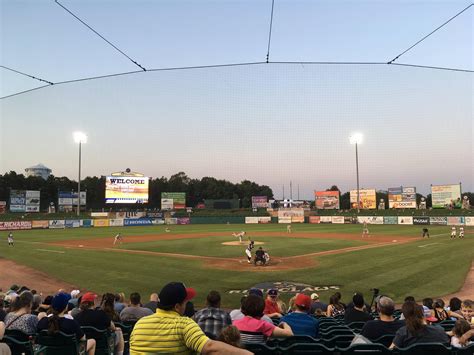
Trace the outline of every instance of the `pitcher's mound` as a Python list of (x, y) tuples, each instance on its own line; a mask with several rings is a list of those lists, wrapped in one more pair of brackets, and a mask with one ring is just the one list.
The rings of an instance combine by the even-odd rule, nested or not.
[[(231, 241), (229, 242), (225, 242), (221, 243), (222, 245), (239, 246), (246, 246), (250, 243), (246, 241), (241, 243), (238, 241)], [(266, 243), (262, 242), (254, 241), (254, 244), (257, 245), (262, 245)]]

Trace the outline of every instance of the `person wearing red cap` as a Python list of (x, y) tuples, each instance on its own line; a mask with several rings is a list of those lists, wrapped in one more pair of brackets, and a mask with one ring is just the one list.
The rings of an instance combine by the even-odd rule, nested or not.
[(313, 317), (309, 315), (311, 308), (311, 297), (301, 293), (296, 296), (294, 305), (295, 303), (296, 310), (281, 318), (281, 322), (287, 323), (291, 328), (295, 336), (296, 335), (307, 335), (316, 338), (319, 332), (319, 324), (318, 320)]
[(132, 332), (130, 339), (130, 354), (134, 355), (168, 353), (190, 354), (194, 352), (205, 354), (219, 353), (226, 354), (252, 354), (244, 349), (236, 348), (222, 342), (212, 340), (207, 337), (196, 322), (190, 318), (183, 316), (188, 301), (194, 298), (196, 294), (195, 290), (191, 288), (186, 288), (184, 284), (180, 282), (171, 282), (164, 286), (160, 292), (158, 306), (155, 314), (141, 318), (136, 324)]

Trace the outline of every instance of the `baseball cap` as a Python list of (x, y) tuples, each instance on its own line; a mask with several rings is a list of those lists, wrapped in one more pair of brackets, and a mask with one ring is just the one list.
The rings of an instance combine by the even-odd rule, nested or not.
[(81, 301), (81, 303), (90, 302), (94, 302), (97, 297), (97, 295), (92, 292), (87, 292), (82, 296)]
[(299, 295), (298, 293), (295, 299), (295, 305), (306, 309), (307, 310), (311, 308), (311, 299), (309, 296), (300, 293)]
[(312, 293), (310, 297), (311, 297), (311, 300), (316, 300), (320, 298), (318, 294), (316, 293)]
[(80, 290), (72, 290), (70, 294), (71, 296), (71, 297), (75, 298), (76, 297), (80, 294)]
[(278, 290), (276, 289), (270, 289), (267, 293), (268, 295), (272, 297), (276, 297), (278, 294)]
[(159, 305), (164, 306), (172, 306), (178, 303), (183, 303), (181, 302), (192, 300), (196, 295), (196, 291), (192, 288), (187, 288), (183, 283), (179, 282), (171, 282), (163, 287), (159, 294)]
[(51, 305), (52, 308), (57, 311), (63, 311), (66, 307), (68, 303), (71, 298), (69, 294), (65, 293), (58, 293), (57, 295), (53, 297)]
[(255, 295), (259, 296), (263, 298), (263, 294), (262, 290), (255, 288), (253, 288), (249, 290), (249, 295)]
[(436, 317), (432, 316), (431, 310), (427, 307), (425, 306), (421, 306), (423, 307), (423, 311), (424, 317), (427, 321), (432, 322), (436, 322), (438, 319)]

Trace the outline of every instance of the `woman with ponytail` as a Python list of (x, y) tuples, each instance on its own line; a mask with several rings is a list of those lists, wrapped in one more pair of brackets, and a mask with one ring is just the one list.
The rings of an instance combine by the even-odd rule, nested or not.
[[(70, 295), (65, 293), (59, 293), (53, 297), (51, 304), (51, 312), (49, 316), (42, 319), (38, 322), (37, 329), (38, 333), (46, 330), (48, 334), (53, 336), (61, 332), (68, 335), (75, 335), (77, 340), (86, 340), (85, 335), (76, 321), (65, 316), (65, 315), (70, 297)], [(88, 355), (94, 355), (95, 351), (96, 343), (94, 339), (88, 339), (86, 347)]]
[(397, 332), (390, 348), (404, 348), (414, 344), (425, 343), (441, 343), (447, 346), (450, 344), (450, 339), (445, 332), (444, 329), (437, 325), (428, 325), (425, 316), (430, 317), (431, 314), (424, 315), (423, 306), (419, 305), (412, 301), (408, 301), (403, 304), (402, 308), (402, 312), (405, 318), (406, 325), (400, 328)]

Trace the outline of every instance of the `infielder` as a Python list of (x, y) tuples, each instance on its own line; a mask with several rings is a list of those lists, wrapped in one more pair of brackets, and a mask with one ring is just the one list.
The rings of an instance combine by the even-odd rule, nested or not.
[(292, 228), (291, 224), (288, 224), (287, 227), (287, 233), (291, 234), (292, 232)]
[(118, 243), (122, 244), (123, 240), (123, 238), (121, 234), (122, 233), (118, 233), (114, 238), (114, 242), (113, 244), (114, 246)]
[(232, 233), (232, 236), (237, 237), (239, 238), (239, 242), (242, 243), (242, 239), (246, 234), (246, 232), (244, 231), (239, 232), (241, 233)]
[(460, 239), (464, 238), (464, 228), (462, 225), (459, 229), (459, 237)]
[(10, 246), (14, 246), (14, 241), (12, 232), (10, 232), (7, 237), (9, 247)]
[(168, 227), (166, 227), (165, 230), (166, 234), (167, 233), (171, 232), (170, 228)]
[(369, 232), (367, 224), (367, 222), (364, 222), (363, 224), (363, 228), (362, 237), (366, 236), (369, 237)]
[(251, 252), (254, 247), (254, 241), (250, 241), (250, 242), (245, 251), (248, 261), (248, 263), (251, 263), (252, 257), (252, 252)]
[(422, 235), (423, 239), (425, 236), (428, 238), (430, 237), (429, 234), (428, 228), (423, 228), (422, 231), (423, 234)]
[(451, 231), (451, 235), (450, 239), (455, 239), (457, 234), (457, 231), (455, 226), (452, 226)]

